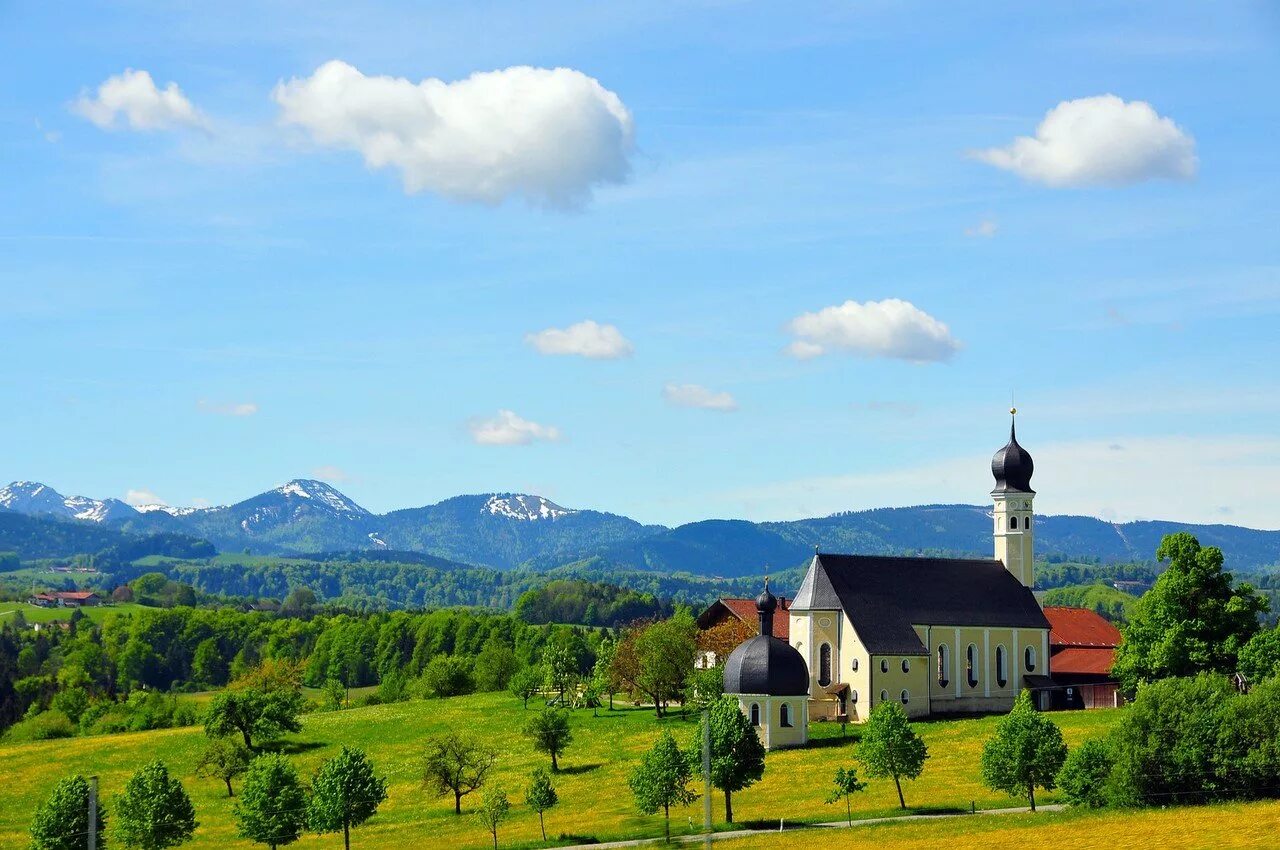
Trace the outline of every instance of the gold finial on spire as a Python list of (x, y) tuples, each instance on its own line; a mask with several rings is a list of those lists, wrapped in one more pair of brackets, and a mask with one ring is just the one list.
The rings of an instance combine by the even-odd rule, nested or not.
[(1012, 415), (1016, 415), (1017, 411), (1016, 407), (1011, 407), (1008, 412)]

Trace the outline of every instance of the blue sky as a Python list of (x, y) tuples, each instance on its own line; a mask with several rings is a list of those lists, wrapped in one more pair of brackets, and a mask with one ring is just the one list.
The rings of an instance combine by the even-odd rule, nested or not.
[(232, 502), (295, 477), (323, 477), (374, 511), (423, 504), (460, 493), (516, 490), (668, 524), (709, 517), (791, 518), (880, 505), (986, 500), (989, 456), (1004, 441), (1011, 392), (1019, 405), (1019, 436), (1036, 457), (1040, 511), (1280, 526), (1280, 253), (1276, 140), (1280, 130), (1280, 14), (1265, 4), (836, 4), (189, 4), (133, 3), (78, 6), (23, 3), (0, 5), (0, 177), (0, 330), (6, 365), (0, 379), (5, 476), (99, 497), (149, 493), (171, 504)]

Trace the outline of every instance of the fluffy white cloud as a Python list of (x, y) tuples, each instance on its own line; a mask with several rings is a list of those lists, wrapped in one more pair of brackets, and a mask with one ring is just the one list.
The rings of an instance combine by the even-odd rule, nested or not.
[(994, 236), (998, 231), (998, 225), (993, 219), (983, 219), (977, 224), (965, 229), (964, 234), (969, 237), (978, 237), (989, 238)]
[(488, 419), (474, 419), (469, 423), (468, 427), (474, 442), (481, 445), (525, 445), (538, 441), (555, 441), (560, 439), (561, 433), (557, 427), (544, 425), (524, 419), (510, 410), (499, 410), (496, 416)]
[(311, 475), (313, 478), (331, 483), (344, 483), (352, 480), (350, 475), (343, 469), (333, 465), (323, 465), (312, 470)]
[(219, 415), (242, 417), (252, 416), (259, 411), (258, 404), (250, 402), (230, 403), (217, 403), (202, 399), (197, 402), (197, 408), (202, 412)]
[(842, 351), (865, 357), (886, 357), (919, 363), (949, 360), (960, 347), (946, 325), (908, 302), (900, 299), (862, 302), (850, 301), (798, 316), (788, 324), (787, 330), (797, 338), (785, 349), (792, 357), (807, 359), (835, 351)]
[(629, 175), (633, 135), (633, 118), (618, 96), (587, 75), (569, 68), (546, 69), (521, 66), (476, 74), (453, 83), (430, 77), (419, 82), (391, 76), (368, 76), (347, 63), (335, 60), (323, 64), (309, 77), (279, 83), (273, 93), (284, 123), (302, 127), (317, 144), (360, 152), (370, 168), (399, 168), (405, 189), (411, 193), (429, 191), (457, 200), (496, 204), (511, 196), (522, 196), (535, 205), (572, 208), (588, 200), (596, 184), (621, 182)]
[(1037, 128), (1035, 137), (1021, 136), (1005, 147), (973, 151), (970, 155), (989, 164), (1014, 173), (1027, 180), (1055, 187), (1126, 185), (1155, 178), (1190, 179), (1196, 174), (1198, 162), (1193, 138), (1168, 118), (1160, 116), (1147, 101), (1127, 101), (1110, 94), (1062, 102), (1050, 110)]
[(165, 505), (167, 503), (153, 492), (146, 489), (129, 489), (124, 497), (124, 501), (131, 506), (154, 505)]
[(616, 359), (629, 356), (633, 351), (632, 345), (614, 325), (598, 323), (592, 320), (586, 320), (562, 329), (552, 328), (526, 335), (526, 342), (542, 354), (555, 355), (576, 355), (593, 359)]
[(117, 129), (120, 118), (128, 129), (147, 131), (171, 129), (184, 126), (191, 127), (206, 127), (206, 119), (183, 94), (176, 83), (171, 82), (163, 89), (159, 89), (148, 72), (143, 70), (126, 69), (122, 74), (110, 77), (99, 85), (95, 96), (85, 92), (71, 105), (73, 111), (103, 129)]
[(667, 383), (663, 390), (663, 397), (671, 406), (696, 408), (726, 412), (736, 411), (739, 405), (728, 391), (717, 392), (696, 384), (681, 384)]

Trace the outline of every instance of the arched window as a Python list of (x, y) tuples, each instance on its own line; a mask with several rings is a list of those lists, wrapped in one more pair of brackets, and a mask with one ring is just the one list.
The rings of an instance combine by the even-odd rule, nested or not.
[(1024, 528), (1029, 529), (1031, 528), (1032, 520), (1031, 516), (1024, 517)]
[(1006, 652), (1004, 646), (1000, 645), (996, 649), (996, 678), (998, 686), (1002, 688), (1007, 684), (1008, 680), (1007, 669)]
[(853, 673), (859, 671), (859, 661), (855, 656), (852, 660), (851, 664)]
[(1018, 518), (1015, 516), (1011, 516), (1009, 522), (1009, 526), (1011, 530), (1017, 530), (1018, 526)]
[(752, 726), (760, 726), (760, 709), (758, 704), (752, 703), (750, 710), (750, 719)]
[(780, 710), (780, 725), (783, 727), (792, 727), (790, 705), (783, 703)]
[(1034, 671), (1036, 667), (1036, 654), (1033, 647), (1028, 646), (1025, 650), (1024, 655), (1024, 659), (1025, 667), (1028, 672)]
[(947, 646), (944, 644), (940, 644), (937, 649), (937, 672), (938, 682), (940, 686), (945, 687), (949, 684), (949, 663)]
[(910, 660), (904, 658), (901, 663), (901, 668), (903, 673), (910, 673)]
[(966, 668), (967, 680), (969, 687), (973, 688), (977, 686), (978, 682), (976, 648), (975, 644), (969, 644), (966, 654)]
[(883, 673), (887, 673), (889, 668), (889, 663), (887, 659), (882, 659), (880, 666)]
[(820, 648), (819, 659), (819, 671), (818, 684), (824, 687), (830, 685), (832, 679), (831, 668), (831, 646), (827, 643), (823, 643)]
[(908, 704), (910, 699), (908, 690), (903, 689), (900, 696), (902, 704), (904, 705)]
[(888, 700), (888, 695), (887, 690), (882, 690), (880, 693), (880, 702), (884, 702)]
[(851, 689), (849, 695), (849, 700), (851, 704), (856, 705), (859, 697), (857, 689)]

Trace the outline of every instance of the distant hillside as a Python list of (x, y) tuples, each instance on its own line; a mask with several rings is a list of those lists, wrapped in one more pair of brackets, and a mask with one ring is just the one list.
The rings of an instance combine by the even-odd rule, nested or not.
[(214, 547), (205, 541), (179, 534), (137, 535), (98, 525), (58, 519), (27, 516), (7, 511), (0, 511), (0, 551), (16, 552), (22, 560), (53, 558), (69, 558), (76, 555), (94, 555), (113, 563), (125, 563), (151, 555), (188, 558), (205, 557), (215, 554)]

